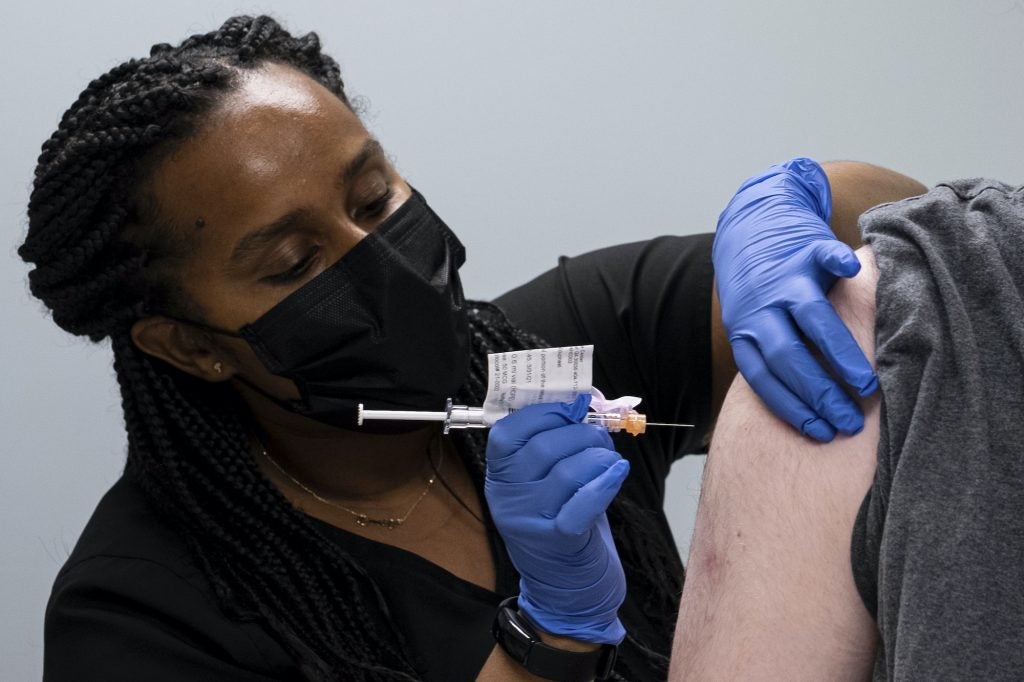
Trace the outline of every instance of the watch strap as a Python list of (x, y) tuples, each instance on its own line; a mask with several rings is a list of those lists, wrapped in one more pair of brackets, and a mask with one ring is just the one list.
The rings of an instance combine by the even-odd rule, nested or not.
[(502, 601), (498, 609), (492, 629), (496, 641), (510, 656), (530, 672), (543, 678), (560, 682), (586, 682), (590, 680), (603, 680), (610, 676), (616, 657), (617, 647), (609, 644), (601, 645), (597, 650), (578, 652), (561, 649), (544, 643), (531, 623), (518, 613), (518, 597), (513, 596)]

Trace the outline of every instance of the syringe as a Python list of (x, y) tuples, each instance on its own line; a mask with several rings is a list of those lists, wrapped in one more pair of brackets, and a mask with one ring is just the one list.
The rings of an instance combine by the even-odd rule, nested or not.
[[(448, 433), (450, 429), (481, 428), (488, 428), (492, 425), (485, 421), (483, 408), (454, 404), (448, 399), (445, 411), (391, 410), (373, 410), (364, 408), (362, 404), (358, 405), (357, 425), (361, 426), (365, 420), (431, 421), (443, 422), (443, 433)], [(646, 421), (646, 415), (631, 409), (622, 411), (600, 412), (588, 412), (582, 422), (600, 426), (611, 432), (625, 431), (635, 436), (645, 433), (647, 426), (664, 426), (692, 428), (691, 424), (655, 423)]]

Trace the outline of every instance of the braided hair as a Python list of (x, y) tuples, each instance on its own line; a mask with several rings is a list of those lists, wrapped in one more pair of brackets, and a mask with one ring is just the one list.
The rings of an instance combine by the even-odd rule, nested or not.
[[(68, 332), (98, 341), (110, 339), (128, 436), (126, 475), (135, 480), (164, 516), (181, 530), (223, 609), (231, 618), (261, 621), (293, 656), (308, 679), (417, 680), (417, 667), (374, 580), (263, 477), (252, 458), (246, 412), (230, 386), (201, 381), (140, 351), (129, 336), (132, 323), (149, 314), (192, 315), (196, 312), (174, 277), (173, 262), (182, 253), (146, 190), (146, 181), (158, 163), (196, 131), (205, 113), (238, 83), (240, 73), (269, 61), (299, 69), (349, 105), (336, 61), (322, 53), (316, 33), (294, 37), (269, 16), (229, 18), (217, 31), (191, 36), (179, 45), (155, 44), (147, 58), (129, 60), (89, 83), (41, 149), (28, 209), (29, 230), (18, 254), (35, 267), (29, 274), (30, 290), (48, 306), (56, 323)], [(664, 619), (665, 641), (641, 643), (628, 640), (620, 655), (626, 668), (644, 677), (665, 672), (681, 576), (677, 558), (664, 542), (644, 542), (645, 533), (617, 533), (631, 585)], [(471, 311), (472, 358), (470, 375), (458, 398), (469, 404), (480, 403), (486, 390), (486, 353), (541, 346), (544, 342), (514, 327), (494, 308), (482, 303)], [(469, 431), (457, 435), (456, 445), (482, 492), (484, 441), (482, 435)], [(643, 527), (642, 513), (617, 500), (609, 514), (613, 527)]]

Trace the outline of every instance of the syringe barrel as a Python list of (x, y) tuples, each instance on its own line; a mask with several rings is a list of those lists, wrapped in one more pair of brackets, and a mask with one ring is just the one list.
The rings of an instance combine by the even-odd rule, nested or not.
[(447, 417), (445, 421), (445, 433), (451, 428), (461, 429), (468, 428), (487, 428), (491, 425), (485, 422), (483, 408), (479, 407), (471, 407), (463, 405), (449, 405), (447, 413)]
[[(635, 436), (645, 432), (646, 424), (646, 416), (633, 410), (622, 413), (617, 412), (597, 413), (591, 412), (586, 414), (583, 421), (606, 429), (610, 432), (618, 432), (624, 430)], [(483, 408), (460, 405), (450, 405), (448, 409), (448, 418), (445, 422), (445, 433), (450, 429), (477, 428), (487, 428), (492, 425), (485, 421)]]

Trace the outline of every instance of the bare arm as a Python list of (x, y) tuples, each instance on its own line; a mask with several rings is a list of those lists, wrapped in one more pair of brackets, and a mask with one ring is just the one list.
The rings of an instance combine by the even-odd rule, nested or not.
[[(878, 434), (878, 398), (863, 402), (866, 425), (860, 434), (824, 445), (804, 438), (770, 414), (740, 377), (730, 390), (718, 422), (707, 465), (676, 634), (671, 680), (737, 679), (837, 680), (866, 678), (870, 671), (875, 643), (875, 628), (854, 587), (850, 562), (850, 537), (854, 518), (873, 475)], [(869, 358), (873, 357), (874, 287), (877, 276), (869, 248), (858, 253), (864, 266), (858, 277), (836, 283), (830, 298)]]
[(868, 209), (877, 205), (927, 193), (927, 187), (912, 178), (894, 171), (867, 163), (851, 161), (834, 161), (821, 164), (828, 177), (833, 199), (832, 214), (830, 226), (838, 238), (856, 250), (862, 245), (858, 222), (859, 216)]

